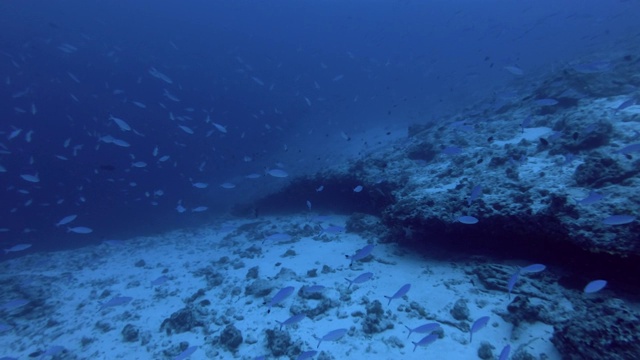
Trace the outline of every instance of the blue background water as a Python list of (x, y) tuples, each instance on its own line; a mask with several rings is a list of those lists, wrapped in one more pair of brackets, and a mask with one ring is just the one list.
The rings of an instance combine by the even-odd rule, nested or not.
[[(561, 64), (596, 53), (604, 55), (639, 40), (639, 1), (231, 1), (5, 1), (0, 4), (0, 141), (9, 153), (0, 155), (2, 196), (0, 211), (0, 240), (2, 247), (30, 241), (42, 248), (55, 248), (196, 224), (232, 205), (242, 193), (225, 191), (218, 184), (285, 163), (293, 175), (315, 170), (316, 166), (295, 166), (294, 158), (307, 165), (321, 158), (328, 163), (337, 149), (318, 149), (324, 137), (358, 133), (371, 127), (437, 121), (490, 97), (512, 81), (522, 81), (503, 67), (518, 66), (529, 78)], [(90, 235), (69, 234), (52, 225), (68, 214), (80, 215), (73, 225), (94, 228)], [(124, 119), (142, 136), (120, 130), (108, 115)], [(131, 143), (126, 149), (98, 141), (107, 134)], [(188, 209), (207, 205), (208, 212), (179, 214), (175, 208), (180, 200)], [(172, 85), (148, 74), (152, 67), (172, 78)], [(215, 130), (206, 117), (228, 127), (227, 135)], [(39, 184), (23, 181), (20, 174), (39, 174)], [(208, 190), (192, 188), (190, 180), (210, 183)], [(165, 88), (182, 101), (176, 103), (163, 96)], [(149, 163), (144, 170), (130, 167), (135, 160)], [(177, 128), (186, 125), (195, 132), (192, 136)], [(8, 139), (11, 131), (23, 129), (16, 138)], [(283, 155), (283, 144), (297, 145)], [(132, 100), (147, 104), (145, 110), (133, 105)], [(170, 161), (156, 162), (161, 155), (171, 155)], [(33, 130), (33, 141), (27, 142), (24, 134)], [(171, 121), (170, 114), (191, 118)], [(78, 50), (61, 51), (65, 43)], [(161, 189), (163, 196), (145, 195)], [(252, 187), (277, 179), (265, 178)], [(160, 150), (157, 157), (151, 155), (155, 146)], [(73, 146), (81, 146), (74, 157)], [(68, 149), (62, 145), (71, 138)]]

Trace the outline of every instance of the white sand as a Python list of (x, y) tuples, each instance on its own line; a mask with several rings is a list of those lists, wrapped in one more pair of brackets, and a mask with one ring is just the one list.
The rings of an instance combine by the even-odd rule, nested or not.
[[(4, 288), (0, 303), (38, 293), (38, 288), (44, 288), (44, 303), (33, 309), (39, 316), (20, 314), (21, 308), (10, 311), (0, 311), (0, 322), (14, 325), (13, 329), (0, 333), (0, 356), (26, 357), (31, 353), (55, 345), (64, 346), (70, 354), (59, 358), (100, 359), (164, 359), (161, 351), (184, 341), (200, 348), (188, 359), (250, 359), (267, 353), (264, 329), (278, 329), (277, 320), (283, 321), (292, 315), (288, 308), (306, 301), (312, 306), (314, 301), (301, 299), (297, 294), (300, 286), (318, 284), (326, 286), (325, 296), (337, 300), (346, 293), (347, 279), (366, 271), (374, 272), (371, 280), (352, 287), (351, 299), (313, 320), (306, 318), (297, 325), (287, 328), (294, 342), (299, 340), (306, 345), (302, 350), (316, 350), (317, 338), (337, 328), (353, 329), (339, 341), (321, 343), (320, 349), (337, 358), (376, 359), (478, 359), (477, 350), (483, 340), (492, 343), (496, 359), (504, 344), (511, 344), (513, 354), (520, 345), (527, 344), (525, 349), (536, 356), (545, 353), (552, 359), (561, 359), (550, 342), (553, 327), (542, 324), (522, 324), (517, 339), (511, 339), (511, 326), (495, 313), (505, 311), (508, 301), (506, 292), (485, 290), (468, 271), (478, 264), (477, 259), (453, 262), (438, 261), (408, 253), (394, 244), (376, 244), (372, 260), (355, 264), (350, 268), (346, 258), (368, 243), (356, 234), (344, 233), (299, 238), (290, 230), (301, 224), (318, 225), (303, 216), (250, 220), (231, 220), (196, 230), (176, 231), (160, 237), (129, 239), (122, 246), (102, 244), (75, 250), (44, 254), (35, 253), (2, 263)], [(211, 265), (225, 275), (223, 284), (213, 288), (195, 302), (208, 299), (218, 318), (224, 313), (242, 333), (244, 340), (235, 355), (210, 343), (202, 328), (187, 333), (168, 335), (160, 330), (161, 323), (173, 313), (185, 306), (184, 299), (207, 287), (204, 277), (194, 277), (193, 272)], [(426, 347), (418, 347), (414, 353), (412, 341), (418, 341), (427, 334), (412, 334), (408, 340), (405, 325), (412, 328), (433, 321), (456, 322), (449, 312), (455, 301), (462, 298), (467, 300), (471, 315), (469, 324), (481, 316), (490, 315), (489, 325), (475, 334), (469, 345), (469, 334), (443, 323), (444, 337)], [(293, 270), (297, 276), (293, 279), (275, 280), (276, 285), (267, 300), (279, 289), (289, 285), (297, 287), (295, 293), (268, 314), (262, 298), (244, 297), (244, 288), (254, 280), (246, 280), (247, 270), (258, 265), (260, 278), (273, 278), (284, 268)], [(362, 330), (362, 318), (351, 316), (354, 311), (367, 312), (361, 300), (366, 297), (370, 301), (379, 300), (395, 328), (368, 336)], [(278, 232), (292, 232), (294, 242), (279, 244), (246, 239), (247, 232), (233, 232), (238, 226), (256, 221), (264, 222), (260, 229), (275, 227)], [(148, 345), (123, 342), (121, 332), (125, 324), (132, 324), (151, 336)], [(114, 296), (133, 296), (131, 303), (99, 311), (100, 303)], [(389, 307), (385, 295), (390, 296), (407, 282), (413, 285), (405, 298), (393, 300)], [(253, 259), (239, 257), (238, 252), (253, 245), (260, 247), (263, 254)], [(413, 300), (427, 311), (430, 319), (419, 318), (415, 311), (405, 311)], [(170, 280), (159, 286), (151, 286), (150, 282), (162, 275), (163, 268)], [(110, 323), (114, 329), (104, 333), (94, 326), (99, 321)], [(345, 218), (334, 216), (322, 224), (344, 225)], [(225, 327), (214, 324), (206, 324), (215, 337)], [(243, 289), (239, 298), (230, 295), (233, 286)], [(318, 269), (318, 277), (307, 278), (307, 270)], [(93, 342), (81, 347), (82, 337), (93, 338)], [(290, 257), (281, 256), (290, 248), (298, 255)], [(216, 262), (226, 255), (230, 261), (223, 266)], [(103, 300), (98, 297), (106, 289), (112, 293)], [(334, 270), (326, 274), (321, 271), (324, 264)], [(143, 268), (134, 265), (139, 259), (147, 262)], [(396, 346), (391, 337), (397, 337), (402, 347)], [(235, 269), (232, 264), (241, 262), (245, 266)], [(227, 234), (238, 235), (224, 239)], [(58, 323), (47, 325), (51, 319)]]

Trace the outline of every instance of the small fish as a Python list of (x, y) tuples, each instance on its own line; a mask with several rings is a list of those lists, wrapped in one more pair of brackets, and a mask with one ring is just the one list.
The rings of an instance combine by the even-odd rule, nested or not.
[(173, 360), (183, 360), (187, 358), (195, 352), (198, 348), (198, 346), (192, 346), (190, 347), (189, 347), (180, 353), (180, 354), (173, 358)]
[(283, 301), (293, 293), (295, 289), (293, 286), (288, 286), (278, 291), (274, 297), (272, 297), (268, 304), (268, 313), (270, 312), (272, 307), (282, 302)]
[(131, 166), (137, 168), (145, 168), (147, 165), (147, 163), (143, 161), (132, 162)]
[(267, 171), (267, 174), (273, 177), (282, 178), (288, 177), (288, 173), (281, 169), (272, 169)]
[(262, 86), (264, 86), (264, 82), (260, 79), (256, 77), (252, 76), (251, 79), (259, 85)]
[(189, 134), (194, 134), (194, 131), (190, 128), (186, 126), (180, 125), (177, 126), (186, 133)]
[(283, 326), (293, 325), (298, 323), (303, 320), (306, 316), (307, 315), (303, 313), (299, 313), (301, 314), (294, 315), (282, 322), (276, 320), (277, 323), (280, 324), (280, 329), (281, 331)]
[(93, 232), (93, 230), (91, 228), (80, 226), (76, 227), (67, 227), (67, 232), (71, 232), (79, 234), (88, 234)]
[(510, 73), (517, 76), (522, 76), (524, 73), (524, 71), (520, 68), (516, 66), (512, 66), (512, 65), (510, 66), (504, 66), (504, 69)]
[(350, 260), (352, 265), (354, 261), (362, 260), (371, 254), (375, 246), (374, 244), (369, 244), (358, 250), (355, 254), (349, 257)]
[(354, 280), (350, 280), (346, 278), (344, 279), (349, 282), (348, 289), (349, 289), (351, 285), (356, 284), (364, 283), (365, 282), (372, 278), (373, 274), (374, 273), (369, 272), (365, 272), (356, 277)]
[(502, 350), (499, 356), (498, 360), (506, 360), (508, 359), (511, 348), (510, 345), (506, 345)]
[(414, 345), (414, 353), (418, 346), (426, 346), (434, 342), (439, 338), (439, 334), (437, 333), (432, 333), (422, 338), (420, 341), (416, 342), (412, 342)]
[(605, 197), (604, 195), (599, 193), (595, 191), (591, 191), (587, 197), (581, 200), (577, 201), (578, 204), (583, 205), (589, 205), (597, 203)]
[(308, 210), (311, 210), (312, 206), (311, 202), (308, 200), (307, 199), (306, 203)]
[(479, 220), (476, 218), (472, 216), (461, 216), (456, 219), (461, 223), (470, 225), (478, 223)]
[(363, 190), (363, 186), (359, 185), (357, 186), (353, 189), (353, 192), (358, 193), (362, 191)]
[(119, 118), (113, 117), (115, 116), (110, 115), (109, 119), (115, 122), (118, 127), (119, 127), (121, 131), (131, 131), (131, 127), (123, 120)]
[(322, 185), (315, 189), (316, 192), (322, 192), (324, 188), (324, 186)]
[(397, 299), (402, 297), (406, 294), (407, 294), (411, 287), (411, 284), (404, 284), (394, 295), (390, 296), (384, 296), (389, 299), (388, 305), (388, 307), (393, 299)]
[(118, 146), (123, 147), (130, 147), (130, 145), (129, 143), (125, 141), (120, 139), (115, 139), (115, 138), (110, 142)]
[(198, 182), (196, 183), (192, 183), (192, 186), (196, 188), (203, 189), (207, 188), (208, 186), (208, 184), (206, 183)]
[(159, 277), (152, 281), (151, 280), (151, 285), (154, 286), (158, 286), (163, 284), (167, 282), (168, 281), (168, 277), (163, 275)]
[(173, 82), (169, 77), (155, 69), (154, 67), (153, 67), (149, 69), (148, 72), (151, 76), (155, 77), (169, 84), (172, 84)]
[(38, 174), (34, 175), (26, 174), (21, 174), (20, 177), (24, 180), (33, 183), (38, 183), (40, 180)]
[(632, 98), (621, 103), (615, 110), (615, 112), (626, 109), (627, 108), (636, 104), (636, 99)]
[(213, 122), (212, 121), (213, 126), (219, 131), (226, 134), (227, 132), (227, 131), (226, 127), (220, 124)]
[(348, 329), (344, 328), (340, 328), (342, 329), (338, 329), (331, 331), (325, 335), (321, 338), (320, 339), (317, 347), (318, 349), (322, 341), (334, 341), (338, 340), (344, 336), (347, 333)]
[(145, 104), (137, 101), (132, 101), (133, 104), (138, 107), (144, 109), (147, 107)]
[(225, 189), (233, 189), (237, 186), (235, 184), (227, 182), (220, 184), (221, 187)]
[(4, 253), (7, 254), (11, 252), (18, 252), (23, 251), (30, 248), (32, 245), (33, 244), (28, 244), (24, 243), (26, 244), (18, 244), (11, 247), (7, 249), (4, 249)]
[(520, 273), (522, 274), (531, 273), (535, 273), (543, 271), (546, 269), (546, 266), (542, 264), (531, 264), (533, 265), (529, 265), (520, 269)]
[(602, 223), (606, 225), (622, 225), (627, 224), (632, 222), (636, 220), (635, 216), (629, 215), (612, 215), (602, 220)]
[(475, 200), (481, 195), (482, 191), (482, 187), (481, 185), (477, 185), (475, 186), (474, 186), (469, 197), (467, 201), (468, 202), (468, 206), (471, 206), (471, 203)]
[(422, 325), (412, 329), (405, 325), (405, 326), (409, 331), (408, 337), (406, 338), (409, 338), (412, 333), (430, 333), (439, 329), (440, 329), (440, 324), (438, 323), (428, 323), (423, 325)]
[(106, 308), (128, 304), (133, 298), (131, 297), (124, 296), (122, 297), (115, 297), (111, 299), (105, 303), (100, 304), (100, 308), (99, 311), (100, 311)]
[(191, 212), (203, 212), (209, 209), (207, 208), (209, 207), (203, 206), (200, 206), (196, 207), (192, 209), (191, 208)]
[(470, 344), (472, 341), (472, 335), (480, 330), (485, 327), (488, 323), (490, 319), (489, 316), (483, 316), (475, 321), (471, 327), (470, 330)]
[(8, 140), (11, 140), (17, 137), (22, 131), (22, 129), (16, 128), (14, 128), (14, 129), (7, 137)]
[(597, 292), (601, 290), (607, 285), (607, 281), (605, 280), (593, 280), (586, 285), (583, 291), (588, 294)]

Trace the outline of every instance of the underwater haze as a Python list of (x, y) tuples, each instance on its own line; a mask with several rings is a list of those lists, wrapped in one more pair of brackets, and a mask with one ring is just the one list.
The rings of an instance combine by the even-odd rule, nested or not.
[[(293, 175), (314, 172), (343, 158), (334, 156), (342, 148), (324, 145), (325, 140), (377, 129), (399, 133), (410, 123), (435, 122), (483, 99), (516, 77), (513, 71), (535, 75), (576, 57), (609, 50), (638, 37), (637, 1), (586, 1), (581, 3), (550, 1), (192, 1), (57, 1), (3, 2), (0, 6), (2, 79), (0, 113), (2, 183), (5, 190), (0, 207), (3, 244), (17, 240), (50, 244), (84, 241), (169, 228), (203, 220), (201, 215), (190, 210), (204, 205), (209, 213), (224, 211), (237, 201), (247, 200), (247, 187), (260, 196), (255, 186), (269, 186), (278, 179), (245, 180), (244, 176), (280, 166)], [(68, 214), (78, 214), (77, 223), (95, 230), (83, 239), (51, 226)], [(132, 130), (123, 131), (110, 117), (124, 120)], [(38, 183), (23, 180), (22, 175), (38, 175)], [(193, 181), (210, 185), (205, 189), (193, 188)], [(219, 187), (226, 182), (238, 185), (234, 190)], [(180, 203), (187, 209), (186, 214), (175, 212)], [(113, 138), (124, 142), (124, 147), (108, 141)]]
[(638, 309), (640, 174), (640, 1), (636, 0), (368, 0), (113, 1), (101, 0), (0, 1), (0, 286), (0, 357), (52, 359), (425, 359), (640, 359), (640, 317)]

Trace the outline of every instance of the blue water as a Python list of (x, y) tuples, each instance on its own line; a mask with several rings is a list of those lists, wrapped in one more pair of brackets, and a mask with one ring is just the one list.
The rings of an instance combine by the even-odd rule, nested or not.
[[(485, 99), (519, 78), (504, 67), (521, 69), (529, 76), (541, 74), (560, 64), (623, 47), (638, 40), (639, 1), (458, 1), (85, 1), (41, 1), (3, 1), (0, 5), (0, 142), (4, 153), (0, 155), (2, 195), (0, 218), (0, 243), (4, 247), (19, 243), (33, 243), (37, 249), (54, 249), (199, 224), (242, 199), (242, 176), (276, 167), (282, 158), (293, 174), (304, 174), (306, 166), (295, 166), (296, 161), (311, 163), (320, 154), (330, 159), (333, 149), (317, 150), (324, 137), (356, 134), (370, 128), (438, 121)], [(74, 234), (52, 225), (71, 213), (79, 216), (71, 225), (91, 227), (92, 234)], [(122, 118), (138, 133), (121, 131), (109, 116)], [(124, 148), (98, 140), (107, 134), (131, 144)], [(226, 191), (218, 185), (228, 181), (239, 182), (236, 193)], [(171, 78), (171, 84), (148, 73), (152, 68)], [(207, 118), (228, 128), (227, 135), (205, 122)], [(22, 174), (38, 174), (38, 184), (22, 180)], [(193, 188), (190, 179), (210, 184), (206, 190)], [(201, 214), (189, 211), (199, 205), (209, 209)], [(134, 161), (146, 161), (146, 168), (132, 168)], [(176, 102), (163, 95), (166, 90), (181, 100)], [(184, 215), (175, 210), (179, 203), (188, 208)], [(195, 134), (186, 134), (178, 125), (188, 126)], [(171, 157), (164, 163), (157, 160), (163, 154)], [(283, 146), (297, 144), (283, 155)], [(305, 138), (314, 148), (304, 148)], [(136, 106), (133, 101), (145, 104), (146, 108)]]

